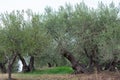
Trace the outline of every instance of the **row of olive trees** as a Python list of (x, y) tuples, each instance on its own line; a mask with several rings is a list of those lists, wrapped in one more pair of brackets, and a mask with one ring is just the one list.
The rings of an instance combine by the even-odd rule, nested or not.
[[(46, 63), (50, 67), (54, 65), (58, 66), (61, 65), (70, 64), (62, 57), (65, 57), (71, 63), (72, 67), (75, 71), (75, 73), (78, 73), (93, 72), (95, 68), (100, 71), (103, 70), (114, 70), (119, 69), (120, 59), (120, 51), (119, 53), (120, 47), (120, 25), (119, 8), (114, 6), (114, 3), (112, 3), (108, 6), (104, 5), (105, 4), (100, 3), (97, 9), (93, 9), (89, 8), (82, 2), (83, 3), (76, 4), (74, 7), (67, 3), (65, 7), (62, 6), (56, 11), (49, 7), (45, 8), (45, 13), (42, 15), (37, 13), (33, 13), (31, 10), (23, 11), (14, 11), (10, 13), (4, 13), (0, 15), (1, 24), (0, 31), (0, 63), (0, 67), (4, 73), (5, 72), (8, 71), (2, 67), (6, 65), (7, 64), (9, 65), (7, 66), (9, 74), (11, 73), (14, 62), (15, 63), (16, 59), (20, 59), (23, 65), (23, 72), (28, 72), (34, 70), (34, 65), (35, 63), (37, 67), (39, 62)], [(24, 56), (30, 57), (29, 63), (27, 64), (24, 58)]]
[[(43, 22), (43, 17), (45, 16), (35, 13), (34, 13), (30, 10), (26, 10), (28, 11), (14, 11), (10, 13), (6, 12), (1, 14), (0, 17), (1, 21), (0, 30), (0, 67), (1, 71), (4, 73), (10, 70), (10, 73), (14, 67), (14, 62), (16, 65), (15, 61), (19, 60), (18, 59), (22, 62), (23, 68), (22, 66), (22, 71), (25, 72), (33, 71), (36, 65), (38, 67), (43, 66), (47, 64), (49, 67), (63, 65), (67, 63), (68, 62), (64, 59), (61, 58), (63, 57), (58, 54), (55, 58), (54, 56), (57, 51), (54, 51), (55, 47), (56, 49), (55, 43), (51, 42), (52, 39), (48, 33), (46, 27), (45, 29), (45, 25)], [(29, 58), (30, 56), (30, 60), (28, 61), (25, 60), (25, 57)], [(7, 71), (7, 68), (11, 68), (9, 69)], [(6, 65), (10, 64), (9, 65), (9, 66)], [(40, 64), (42, 65), (39, 65)]]
[(59, 11), (53, 11), (53, 9), (49, 7), (45, 9), (46, 11), (44, 17), (44, 21), (43, 21), (49, 33), (52, 37), (53, 39), (53, 43), (56, 43), (56, 49), (65, 57), (71, 62), (72, 66), (76, 73), (82, 73), (94, 71), (95, 67), (98, 71), (104, 70), (108, 70), (112, 71), (117, 69), (120, 67), (118, 67), (120, 63), (120, 51), (119, 53), (120, 47), (120, 23), (119, 8), (117, 7), (115, 7), (114, 3), (112, 3), (108, 6), (103, 4), (104, 3), (99, 3), (99, 5), (97, 9), (92, 9), (87, 7), (84, 3), (81, 3), (74, 6), (74, 7), (69, 4), (68, 4), (64, 7), (61, 6), (58, 10)]
[[(0, 35), (0, 55), (5, 58), (0, 60), (1, 64), (0, 63), (1, 69), (1, 71), (4, 72), (8, 71), (9, 75), (9, 80), (11, 80), (11, 74), (13, 67), (14, 62), (15, 64), (16, 59), (20, 59), (21, 63), (22, 61), (23, 69), (22, 67), (23, 72), (27, 72), (35, 70), (34, 69), (34, 57), (39, 55), (46, 49), (48, 45), (50, 40), (48, 35), (46, 35), (46, 30), (44, 28), (42, 22), (41, 24), (41, 19), (40, 15), (39, 15), (35, 13), (33, 15), (32, 11), (29, 10), (25, 12), (23, 11), (14, 11), (10, 13), (7, 13), (7, 12), (0, 15), (1, 22)], [(30, 57), (29, 64), (27, 64), (24, 58), (24, 56), (28, 56)], [(5, 69), (5, 65), (7, 68), (7, 70)], [(7, 63), (8, 66), (7, 67), (6, 64)], [(27, 21), (26, 19), (27, 17)], [(4, 65), (4, 68), (3, 67)]]

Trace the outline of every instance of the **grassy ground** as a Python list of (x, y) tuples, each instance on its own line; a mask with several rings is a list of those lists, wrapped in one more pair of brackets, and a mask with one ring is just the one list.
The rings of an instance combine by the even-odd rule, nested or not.
[(34, 75), (39, 74), (70, 74), (74, 72), (71, 67), (63, 66), (64, 67), (59, 67), (49, 68), (36, 70), (32, 72), (28, 73), (25, 74), (34, 74), (32, 75), (36, 74)]
[[(73, 72), (71, 68), (67, 67), (56, 67), (58, 68), (53, 68), (47, 69), (37, 70), (33, 72), (29, 73), (23, 73), (25, 74), (21, 73), (16, 73), (12, 74), (12, 77), (16, 80), (120, 80), (120, 74), (117, 72), (106, 72), (108, 71), (104, 72), (91, 74), (82, 74), (76, 75), (70, 74)], [(7, 80), (7, 74), (0, 74), (0, 80)]]

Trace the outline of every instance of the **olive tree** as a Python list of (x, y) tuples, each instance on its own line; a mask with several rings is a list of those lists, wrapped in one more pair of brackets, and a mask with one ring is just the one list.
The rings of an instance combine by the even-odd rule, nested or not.
[(4, 54), (6, 54), (6, 57), (8, 61), (8, 66), (9, 80), (11, 80), (11, 74), (13, 65), (16, 59), (18, 54), (21, 53), (22, 41), (22, 34), (23, 36), (22, 32), (23, 16), (22, 12), (23, 14), (23, 12), (16, 11), (16, 12), (14, 11), (10, 13), (7, 12), (3, 14), (1, 14), (1, 20), (2, 24), (1, 28), (2, 26), (1, 34), (4, 35), (0, 38), (2, 38), (1, 43), (1, 45), (4, 50)]
[[(65, 57), (71, 62), (72, 66), (72, 67), (75, 71), (77, 73), (93, 72), (95, 68), (100, 71), (104, 66), (104, 58), (108, 58), (109, 60), (109, 57), (105, 57), (103, 52), (105, 51), (106, 53), (104, 54), (109, 55), (111, 55), (111, 58), (115, 58), (117, 57), (113, 54), (116, 49), (112, 49), (116, 46), (116, 47), (119, 51), (119, 43), (118, 45), (119, 39), (119, 31), (118, 33), (119, 27), (119, 19), (118, 15), (119, 11), (117, 7), (116, 8), (112, 2), (109, 6), (100, 3), (97, 9), (93, 9), (86, 6), (84, 2), (78, 4), (73, 7), (70, 5), (66, 5), (66, 7), (62, 7), (62, 6), (57, 10), (59, 11), (54, 11), (50, 8), (46, 8), (45, 19), (45, 25), (49, 32), (53, 38), (53, 42), (55, 41), (57, 45), (57, 47), (63, 56)], [(119, 62), (118, 58), (117, 60), (112, 59), (113, 65), (110, 65), (114, 67), (115, 69), (116, 61)], [(79, 62), (75, 56), (74, 58), (75, 55), (79, 56)], [(109, 46), (108, 49), (104, 48), (106, 46), (106, 47)], [(111, 46), (111, 41), (112, 41), (112, 45)], [(118, 36), (115, 35), (118, 34)], [(106, 62), (105, 65), (107, 65)], [(111, 59), (110, 62), (111, 64)], [(115, 66), (114, 64), (115, 61)], [(109, 45), (108, 43), (109, 41)]]

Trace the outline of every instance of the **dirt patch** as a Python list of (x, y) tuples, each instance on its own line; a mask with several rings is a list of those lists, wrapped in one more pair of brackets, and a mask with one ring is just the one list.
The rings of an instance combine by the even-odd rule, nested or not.
[[(70, 74), (72, 75), (68, 74), (54, 74), (46, 75), (48, 74), (38, 75), (40, 74), (35, 75), (29, 74), (31, 75), (26, 74), (28, 75), (24, 74), (12, 74), (12, 76), (14, 79), (15, 80), (120, 80), (120, 74), (119, 73), (111, 72), (103, 72), (96, 74), (97, 73), (91, 74), (82, 74), (74, 75)], [(0, 80), (7, 80), (7, 74), (0, 74)]]

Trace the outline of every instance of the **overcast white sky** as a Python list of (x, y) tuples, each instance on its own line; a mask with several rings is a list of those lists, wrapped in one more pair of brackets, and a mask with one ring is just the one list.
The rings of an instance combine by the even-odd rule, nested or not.
[(47, 6), (51, 6), (51, 7), (56, 9), (61, 5), (65, 5), (66, 1), (67, 3), (71, 3), (73, 5), (82, 1), (84, 1), (88, 6), (92, 7), (96, 7), (98, 2), (98, 1), (102, 1), (103, 3), (108, 4), (112, 2), (113, 1), (117, 6), (120, 2), (120, 0), (0, 0), (0, 13), (3, 12), (7, 11), (10, 12), (13, 10), (21, 10), (25, 9), (23, 10), (32, 9), (34, 11), (38, 11), (36, 12), (40, 11), (38, 12), (43, 12), (45, 7)]

